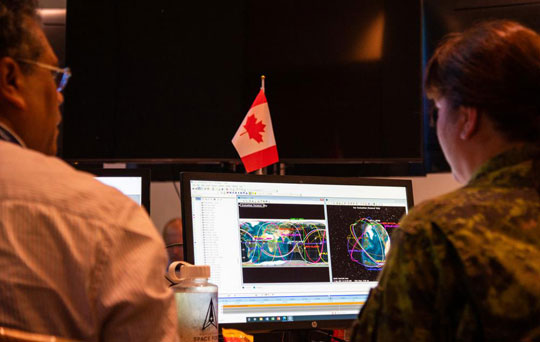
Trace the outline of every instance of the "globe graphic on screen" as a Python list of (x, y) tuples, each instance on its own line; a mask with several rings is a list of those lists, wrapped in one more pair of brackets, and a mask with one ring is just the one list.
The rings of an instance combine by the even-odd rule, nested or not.
[[(363, 218), (351, 225), (352, 243), (352, 248), (348, 248), (352, 259), (361, 264), (369, 270), (378, 270), (383, 267), (386, 259), (386, 256), (390, 248), (390, 237), (383, 225), (373, 220)], [(358, 253), (360, 253), (360, 259), (358, 254)]]

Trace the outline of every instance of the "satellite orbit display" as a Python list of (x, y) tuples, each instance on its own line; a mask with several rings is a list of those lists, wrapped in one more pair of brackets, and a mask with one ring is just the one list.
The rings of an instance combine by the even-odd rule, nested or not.
[(255, 221), (255, 224), (246, 221), (241, 224), (242, 261), (244, 266), (253, 264), (257, 265), (267, 263), (271, 263), (275, 265), (304, 266), (316, 264), (328, 264), (328, 258), (326, 236), (326, 227), (323, 223), (306, 221), (302, 222), (288, 221)]
[[(364, 231), (370, 226), (384, 229), (390, 240), (394, 229), (398, 228), (398, 223), (400, 219), (406, 212), (405, 207), (361, 206), (329, 206), (327, 208), (328, 213), (329, 237), (329, 241), (332, 269), (332, 277), (333, 281), (376, 281), (379, 273), (384, 263), (369, 263), (369, 257), (359, 247), (355, 245), (354, 237), (351, 232), (351, 225), (356, 232), (358, 238), (360, 236), (363, 224)], [(361, 238), (358, 242), (362, 243)]]
[(406, 212), (405, 207), (336, 205), (326, 205), (326, 213), (323, 205), (283, 204), (261, 204), (239, 203), (239, 231), (244, 283), (315, 282), (325, 282), (376, 281), (379, 273), (384, 265), (391, 242), (391, 236), (400, 219)]

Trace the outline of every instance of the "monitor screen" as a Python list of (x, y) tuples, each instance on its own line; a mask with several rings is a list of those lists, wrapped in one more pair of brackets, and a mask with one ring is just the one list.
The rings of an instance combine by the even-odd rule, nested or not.
[[(383, 1), (361, 0), (320, 1), (306, 0), (234, 1), (203, 1), (125, 0), (67, 1), (66, 34), (66, 61), (75, 75), (65, 90), (63, 156), (69, 159), (91, 158), (100, 159), (167, 158), (218, 160), (238, 159), (238, 155), (230, 142), (258, 93), (262, 75), (266, 75), (266, 93), (280, 157), (291, 163), (302, 163), (308, 160), (335, 161), (376, 159), (422, 161), (421, 44), (422, 40), (421, 1)], [(96, 89), (100, 89), (100, 96), (92, 96)]]
[(409, 180), (246, 175), (234, 174), (182, 173), (182, 206), (186, 238), (186, 257), (190, 263), (211, 265), (211, 282), (219, 287), (219, 325), (250, 331), (290, 328), (333, 328), (346, 327), (357, 315), (384, 264), (393, 233), (400, 219), (412, 206), (412, 186)]
[(150, 171), (146, 169), (93, 169), (89, 170), (85, 170), (95, 175), (97, 180), (107, 185), (115, 188), (144, 208), (150, 213)]

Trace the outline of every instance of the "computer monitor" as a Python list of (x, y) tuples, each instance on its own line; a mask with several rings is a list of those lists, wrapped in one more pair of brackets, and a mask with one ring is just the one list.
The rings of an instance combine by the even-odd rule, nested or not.
[(211, 265), (211, 282), (219, 286), (219, 304), (218, 321), (221, 326), (241, 329), (245, 331), (265, 331), (277, 329), (341, 328), (348, 327), (357, 315), (384, 264), (391, 241), (392, 232), (397, 228), (400, 219), (413, 205), (411, 181), (406, 180), (253, 175), (205, 173), (181, 173), (182, 208), (184, 223), (186, 259), (191, 263)]
[(95, 175), (95, 178), (99, 181), (107, 185), (115, 188), (134, 201), (145, 208), (149, 215), (150, 213), (150, 169), (87, 169), (87, 171)]

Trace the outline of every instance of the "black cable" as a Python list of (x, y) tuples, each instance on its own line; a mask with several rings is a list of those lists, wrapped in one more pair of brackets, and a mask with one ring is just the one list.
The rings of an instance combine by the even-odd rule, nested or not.
[(165, 277), (170, 283), (169, 287), (176, 285), (175, 284), (172, 280), (167, 277), (167, 275), (165, 275)]
[(316, 329), (294, 330), (295, 329), (288, 330), (284, 330), (278, 329), (280, 330), (273, 330), (269, 333), (276, 333), (281, 334), (281, 342), (285, 342), (285, 337), (287, 337), (286, 341), (289, 342), (293, 341), (297, 341), (297, 337), (293, 339), (293, 333), (299, 333), (303, 332), (305, 335), (303, 336), (308, 338), (307, 342), (308, 341), (313, 341), (313, 333), (319, 333), (329, 338), (328, 341), (347, 342), (346, 340), (333, 336), (330, 332), (320, 329)]
[(347, 342), (346, 340), (333, 336), (332, 334), (324, 330), (320, 329), (314, 329), (314, 331), (318, 332), (327, 336), (330, 337), (330, 341)]
[(166, 245), (166, 248), (174, 247), (177, 246), (182, 247), (185, 245), (182, 243), (171, 243), (173, 244)]
[[(176, 176), (177, 172), (175, 172), (174, 165), (171, 165), (172, 173), (172, 184), (178, 197), (181, 203), (181, 201), (180, 186), (177, 188), (175, 183), (176, 181)], [(180, 177), (178, 174), (178, 179), (180, 185), (180, 183)]]

